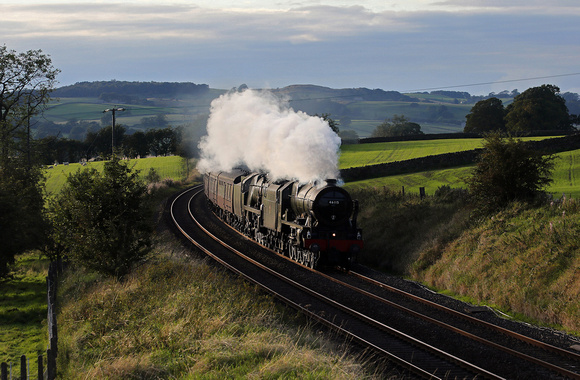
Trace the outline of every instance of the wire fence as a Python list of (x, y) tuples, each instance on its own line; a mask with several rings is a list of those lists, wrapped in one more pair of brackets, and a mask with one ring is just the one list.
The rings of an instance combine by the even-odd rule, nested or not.
[[(8, 363), (4, 362), (0, 363), (0, 380), (14, 380), (18, 379), (25, 380), (33, 379), (35, 371), (37, 380), (52, 380), (56, 378), (56, 363), (57, 353), (58, 335), (56, 315), (56, 304), (57, 282), (58, 273), (62, 270), (62, 262), (59, 260), (51, 262), (46, 280), (47, 282), (47, 305), (48, 312), (47, 319), (49, 344), (45, 355), (38, 355), (37, 366), (36, 371), (30, 368), (30, 358), (25, 355), (21, 355), (19, 365), (13, 365), (13, 362)], [(19, 376), (15, 376), (18, 371)]]

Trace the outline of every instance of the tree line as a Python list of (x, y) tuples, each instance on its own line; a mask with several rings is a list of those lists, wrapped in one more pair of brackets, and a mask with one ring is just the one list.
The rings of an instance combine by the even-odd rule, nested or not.
[[(538, 87), (532, 87), (520, 94), (516, 89), (511, 92), (506, 91), (494, 96), (478, 101), (466, 116), (465, 133), (484, 133), (494, 131), (513, 133), (540, 131), (575, 131), (575, 125), (580, 125), (580, 98), (578, 94), (568, 93), (560, 94), (560, 89), (553, 85), (545, 84)], [(408, 136), (422, 134), (420, 124), (412, 122), (403, 115), (395, 115), (391, 118), (388, 118), (373, 131), (371, 137), (381, 137)], [(505, 107), (501, 98), (503, 98), (514, 95), (513, 101)], [(446, 110), (442, 109), (439, 117), (444, 118)], [(450, 95), (450, 92), (440, 91), (444, 95)], [(467, 93), (457, 93), (461, 96), (467, 96)], [(568, 104), (571, 108), (575, 114), (569, 111)]]
[(209, 91), (209, 86), (206, 84), (196, 84), (188, 82), (134, 82), (111, 80), (113, 81), (79, 82), (68, 86), (64, 86), (54, 90), (54, 96), (59, 97), (99, 97), (103, 94), (135, 95), (140, 98), (153, 97), (174, 97), (180, 95), (197, 95), (205, 93)]
[[(533, 87), (516, 96), (511, 104), (504, 106), (500, 98), (494, 97), (477, 102), (466, 117), (464, 132), (475, 132), (480, 133), (494, 131), (517, 133), (533, 131), (547, 131), (551, 130), (566, 131), (575, 130), (574, 125), (580, 124), (579, 114), (570, 114), (566, 100), (560, 93), (560, 89), (553, 85), (545, 84), (538, 87)], [(569, 100), (574, 104), (574, 99)], [(576, 102), (578, 97), (576, 93)]]
[(126, 128), (122, 125), (117, 124), (114, 129), (110, 125), (97, 131), (88, 131), (84, 140), (78, 140), (49, 136), (36, 140), (36, 153), (40, 162), (44, 164), (49, 164), (61, 162), (78, 162), (95, 158), (108, 157), (112, 152), (112, 136), (114, 132), (114, 145), (117, 153), (129, 158), (145, 157), (150, 155), (157, 156), (177, 155), (188, 156), (188, 148), (183, 138), (183, 127), (174, 128), (169, 126), (164, 128), (154, 128), (143, 131), (137, 131), (128, 135)]

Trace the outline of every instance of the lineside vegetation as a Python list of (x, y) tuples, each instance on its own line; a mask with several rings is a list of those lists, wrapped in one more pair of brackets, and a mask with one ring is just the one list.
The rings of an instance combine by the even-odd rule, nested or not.
[(68, 272), (60, 291), (61, 307), (60, 320), (59, 368), (62, 372), (62, 378), (107, 378), (111, 379), (148, 378), (202, 379), (233, 378), (377, 379), (384, 378), (384, 370), (347, 352), (345, 346), (334, 343), (331, 337), (309, 324), (294, 312), (287, 310), (249, 283), (209, 266), (206, 261), (186, 258), (182, 247), (169, 235), (162, 235), (148, 261), (133, 271), (123, 282), (82, 271)]

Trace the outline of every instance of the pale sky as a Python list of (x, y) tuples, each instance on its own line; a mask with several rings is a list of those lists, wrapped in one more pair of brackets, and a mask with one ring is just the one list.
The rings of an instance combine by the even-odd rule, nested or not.
[(558, 85), (562, 91), (580, 92), (580, 2), (576, 0), (539, 1), (535, 0), (399, 0), (395, 1), (361, 0), (292, 0), (256, 1), (202, 0), (196, 1), (174, 0), (140, 1), (34, 0), (0, 1), (0, 43), (18, 52), (39, 48), (52, 57), (54, 66), (62, 70), (58, 78), (61, 86), (83, 81), (107, 80), (192, 82), (226, 90), (244, 84), (253, 88), (275, 88), (295, 84), (312, 84), (336, 88), (366, 87), (402, 91), (445, 89), (482, 94), (549, 84)]

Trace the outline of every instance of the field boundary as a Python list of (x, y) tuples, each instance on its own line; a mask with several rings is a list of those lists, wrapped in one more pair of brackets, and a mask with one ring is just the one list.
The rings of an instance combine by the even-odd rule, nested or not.
[[(428, 156), (401, 161), (363, 166), (339, 170), (341, 177), (344, 181), (355, 181), (423, 171), (451, 168), (474, 164), (477, 160), (482, 148), (472, 150)], [(544, 152), (550, 154), (580, 149), (580, 134), (576, 133), (571, 135), (557, 138), (525, 142), (531, 149)]]
[[(416, 135), (404, 136), (376, 137), (362, 138), (357, 141), (361, 144), (387, 142), (413, 141), (426, 140), (457, 139), (462, 139), (483, 138), (485, 134), (477, 133), (467, 133), (459, 132), (457, 133), (420, 134)], [(553, 130), (541, 131), (525, 132), (513, 134), (514, 137), (537, 137), (560, 136), (565, 136), (575, 134), (577, 131)]]

